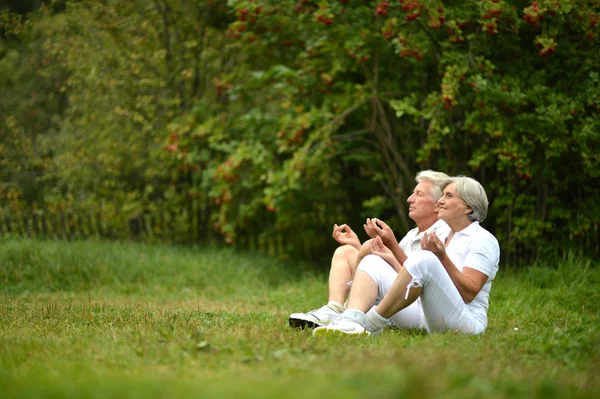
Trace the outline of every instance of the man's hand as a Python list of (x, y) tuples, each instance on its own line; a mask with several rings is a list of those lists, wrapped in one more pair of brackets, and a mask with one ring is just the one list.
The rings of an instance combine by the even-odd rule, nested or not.
[(353, 232), (351, 228), (345, 224), (340, 225), (334, 224), (333, 232), (332, 236), (339, 244), (344, 245), (350, 245), (360, 250), (361, 244), (359, 239), (357, 235)]
[(370, 254), (376, 255), (380, 257), (389, 264), (398, 272), (402, 267), (400, 263), (389, 248), (385, 246), (381, 238), (382, 237), (376, 237), (371, 241), (369, 250)]
[(444, 245), (433, 231), (431, 233), (425, 232), (422, 240), (421, 241), (421, 250), (428, 250), (432, 252), (439, 257), (445, 253), (445, 249)]
[(397, 241), (393, 232), (389, 226), (384, 222), (378, 219), (374, 218), (372, 219), (367, 219), (364, 227), (369, 237), (373, 238), (380, 237), (384, 245), (389, 248), (393, 248), (394, 245), (398, 246), (398, 241)]

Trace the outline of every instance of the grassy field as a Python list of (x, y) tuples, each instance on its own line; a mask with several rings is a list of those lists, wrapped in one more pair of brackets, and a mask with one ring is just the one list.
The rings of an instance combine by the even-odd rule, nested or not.
[(144, 399), (166, 397), (302, 397), (347, 398), (360, 397), (529, 398), (600, 397), (600, 269), (597, 264), (572, 258), (558, 261), (550, 267), (533, 267), (517, 273), (501, 269), (492, 291), (489, 329), (483, 336), (466, 336), (454, 333), (427, 335), (417, 331), (387, 330), (378, 338), (329, 337), (315, 340), (308, 331), (297, 331), (286, 327), (288, 313), (316, 308), (326, 301), (326, 264), (320, 273), (302, 272), (303, 265), (223, 250), (92, 241), (78, 242), (46, 242), (8, 239), (0, 243), (0, 395), (4, 398), (53, 397), (74, 398), (139, 397)]

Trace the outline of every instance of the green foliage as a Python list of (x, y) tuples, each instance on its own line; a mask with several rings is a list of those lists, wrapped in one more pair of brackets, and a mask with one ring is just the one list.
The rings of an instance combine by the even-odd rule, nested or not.
[[(187, 132), (177, 130), (172, 124), (195, 104), (213, 100), (211, 79), (220, 73), (227, 58), (227, 52), (220, 56), (215, 49), (223, 46), (223, 34), (203, 23), (204, 7), (189, 3), (186, 8), (173, 8), (171, 4), (161, 2), (123, 5), (118, 2), (69, 3), (66, 11), (55, 16), (55, 37), (72, 37), (67, 41), (48, 40), (47, 51), (70, 70), (70, 75), (66, 84), (70, 105), (57, 136), (61, 151), (55, 157), (56, 173), (67, 191), (95, 202), (105, 200), (122, 205), (121, 211), (130, 217), (165, 206), (169, 209), (183, 206), (195, 174), (202, 165), (199, 161), (194, 165), (187, 163), (187, 149), (178, 143), (178, 136)], [(180, 162), (174, 164), (171, 154)]]
[(600, 388), (597, 376), (600, 336), (597, 288), (600, 272), (590, 261), (573, 257), (519, 271), (501, 270), (493, 284), (488, 331), (479, 337), (453, 333), (428, 335), (421, 332), (388, 329), (375, 339), (313, 339), (308, 331), (290, 330), (286, 324), (288, 314), (321, 306), (326, 299), (326, 275), (289, 272), (306, 266), (227, 250), (95, 241), (78, 242), (22, 240), (0, 242), (0, 279), (0, 379), (4, 397), (197, 397), (199, 392), (208, 397), (300, 397), (324, 395), (337, 397), (484, 398), (594, 398)]
[[(509, 259), (531, 259), (556, 250), (556, 231), (583, 246), (594, 247), (598, 241), (598, 202), (588, 200), (598, 195), (598, 135), (600, 120), (598, 113), (599, 15), (598, 2), (544, 1), (533, 2), (493, 0), (443, 3), (439, 1), (361, 2), (329, 1), (239, 1), (232, 1), (238, 20), (231, 25), (230, 34), (271, 61), (258, 74), (239, 76), (239, 86), (253, 93), (249, 98), (268, 98), (256, 106), (274, 113), (279, 124), (269, 130), (285, 135), (302, 128), (303, 136), (289, 161), (285, 162), (280, 173), (289, 175), (299, 157), (304, 165), (317, 165), (327, 173), (316, 177), (325, 180), (334, 177), (328, 164), (337, 157), (358, 162), (372, 181), (381, 183), (385, 194), (395, 202), (401, 228), (408, 228), (405, 200), (413, 184), (412, 178), (419, 169), (432, 167), (453, 174), (471, 174), (486, 186), (493, 203), (488, 226), (496, 232)], [(272, 191), (298, 190), (295, 180), (280, 180)], [(344, 187), (350, 183), (339, 178), (330, 182)], [(290, 144), (285, 142), (279, 151), (284, 152)], [(307, 172), (301, 178), (314, 178)]]
[(202, 2), (161, 0), (128, 3), (87, 1), (56, 2), (24, 17), (3, 11), (0, 62), (3, 114), (0, 129), (0, 204), (6, 213), (48, 209), (79, 209), (107, 215), (115, 237), (130, 237), (131, 220), (145, 220), (165, 212), (172, 216), (171, 238), (183, 242), (200, 229), (202, 242), (216, 238), (227, 244), (250, 248), (264, 241), (284, 249), (288, 256), (317, 259), (329, 256), (333, 244), (327, 238), (333, 223), (347, 223), (358, 229), (365, 215), (389, 219), (400, 237), (411, 225), (405, 204), (419, 170), (430, 168), (476, 177), (486, 188), (492, 204), (486, 225), (500, 239), (504, 260), (512, 264), (552, 256), (570, 247), (598, 255), (598, 165), (600, 85), (598, 39), (600, 32), (599, 2), (497, 0), (446, 2), (435, 0), (385, 1), (239, 0)]
[[(135, 3), (74, 1), (53, 4), (23, 18), (3, 11), (2, 20), (11, 40), (2, 43), (7, 53), (0, 53), (7, 79), (1, 83), (11, 90), (2, 105), (13, 112), (4, 116), (3, 144), (0, 148), (3, 169), (0, 190), (1, 205), (10, 206), (9, 212), (31, 212), (40, 208), (52, 215), (58, 212), (101, 214), (113, 237), (130, 237), (131, 220), (140, 220), (143, 233), (151, 230), (143, 221), (170, 215), (169, 229), (174, 240), (187, 241), (192, 229), (202, 230), (202, 240), (210, 239), (210, 230), (197, 225), (208, 222), (214, 207), (208, 203), (208, 190), (202, 186), (205, 163), (214, 156), (204, 150), (199, 158), (178, 139), (190, 131), (189, 113), (192, 108), (203, 109), (209, 117), (219, 96), (214, 89), (215, 79), (230, 68), (236, 57), (220, 27), (229, 20), (223, 6), (189, 2), (183, 7), (170, 2)], [(26, 100), (30, 85), (59, 97), (59, 110), (47, 103), (38, 105)], [(29, 114), (38, 112), (53, 123), (39, 123)], [(50, 81), (52, 85), (47, 91), (40, 82)], [(11, 215), (13, 220), (20, 218), (20, 213)], [(168, 238), (161, 230), (159, 236)]]
[(64, 70), (59, 66), (51, 66), (41, 47), (45, 39), (40, 29), (33, 29), (23, 17), (0, 10), (0, 29), (4, 33), (0, 41), (0, 85), (2, 92), (0, 99), (0, 177), (0, 206), (6, 206), (14, 210), (20, 210), (26, 202), (42, 201), (47, 188), (38, 186), (38, 179), (43, 176), (51, 162), (51, 154), (45, 145), (46, 132), (56, 127), (56, 122), (64, 107), (65, 99), (60, 90), (60, 84), (64, 77)]

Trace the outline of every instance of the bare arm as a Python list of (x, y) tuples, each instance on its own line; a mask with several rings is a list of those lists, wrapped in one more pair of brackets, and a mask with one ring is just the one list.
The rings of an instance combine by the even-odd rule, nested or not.
[(398, 261), (402, 268), (404, 263), (408, 258), (404, 251), (403, 250), (399, 245), (395, 245), (390, 248), (394, 256)]
[(391, 250), (384, 245), (382, 240), (379, 236), (374, 239), (370, 240), (369, 244), (368, 253), (379, 256), (395, 270), (399, 272), (403, 267), (395, 257)]
[(481, 290), (488, 278), (487, 275), (475, 269), (465, 266), (462, 273), (461, 273), (447, 255), (443, 244), (433, 232), (431, 233), (425, 233), (421, 245), (421, 249), (433, 252), (438, 258), (447, 272), (459, 292), (465, 303), (470, 303), (477, 295)]
[(372, 239), (369, 239), (364, 242), (361, 247), (357, 256), (356, 265), (358, 266), (364, 257), (370, 254), (371, 254), (370, 249)]

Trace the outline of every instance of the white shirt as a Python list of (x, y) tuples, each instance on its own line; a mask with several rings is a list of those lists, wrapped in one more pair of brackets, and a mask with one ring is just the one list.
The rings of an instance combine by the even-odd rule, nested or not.
[[(418, 227), (415, 227), (407, 233), (403, 239), (398, 243), (408, 257), (413, 253), (421, 251), (421, 245), (420, 243), (423, 237), (425, 232), (419, 232)], [(428, 229), (425, 231), (429, 232), (433, 231), (443, 243), (449, 235), (451, 231), (450, 227), (448, 226), (446, 222), (442, 220), (438, 220)]]
[(446, 250), (447, 255), (461, 273), (464, 267), (470, 267), (483, 273), (489, 277), (478, 295), (467, 306), (475, 318), (487, 325), (487, 311), (489, 304), (489, 295), (491, 290), (492, 282), (499, 268), (499, 262), (500, 250), (498, 242), (492, 234), (478, 224), (480, 222), (474, 222), (462, 230), (455, 233)]

